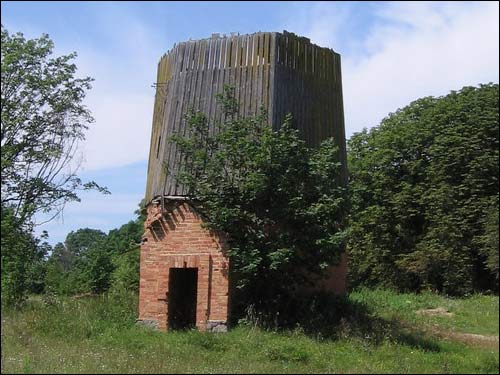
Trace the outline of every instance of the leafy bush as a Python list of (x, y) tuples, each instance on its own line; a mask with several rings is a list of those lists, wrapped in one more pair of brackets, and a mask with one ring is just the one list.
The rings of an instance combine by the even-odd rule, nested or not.
[(259, 311), (287, 313), (283, 308), (297, 286), (314, 282), (313, 275), (318, 279), (328, 267), (338, 261), (343, 250), (346, 236), (344, 221), (347, 204), (347, 191), (341, 182), (338, 150), (332, 139), (326, 139), (318, 149), (309, 148), (289, 124), (290, 118), (275, 132), (266, 122), (267, 116), (263, 109), (256, 117), (244, 118), (238, 117), (232, 88), (226, 86), (224, 94), (217, 96), (221, 101), (225, 115), (224, 122), (215, 124), (215, 135), (208, 131), (210, 127), (204, 113), (190, 111), (186, 117), (190, 131), (187, 136), (179, 135), (173, 136), (171, 140), (181, 152), (184, 162), (180, 172), (173, 177), (188, 188), (191, 201), (204, 216), (209, 229), (219, 231), (228, 235), (232, 277), (237, 280), (238, 296), (233, 299), (243, 307), (253, 305)]

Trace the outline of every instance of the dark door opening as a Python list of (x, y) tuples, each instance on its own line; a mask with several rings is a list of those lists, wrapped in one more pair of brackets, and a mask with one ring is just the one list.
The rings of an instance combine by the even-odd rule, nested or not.
[(194, 328), (196, 324), (197, 286), (198, 272), (198, 268), (171, 268), (169, 275), (168, 319), (168, 323), (169, 329), (185, 329)]

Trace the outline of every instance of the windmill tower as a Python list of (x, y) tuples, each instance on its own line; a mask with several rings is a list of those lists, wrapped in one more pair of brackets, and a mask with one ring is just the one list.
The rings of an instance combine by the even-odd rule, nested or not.
[[(227, 245), (223, 234), (209, 232), (201, 226), (203, 220), (189, 203), (186, 188), (176, 182), (175, 175), (179, 172), (180, 155), (175, 146), (167, 141), (173, 133), (184, 132), (187, 125), (183, 117), (190, 106), (207, 114), (209, 124), (222, 119), (222, 113), (216, 104), (215, 95), (223, 91), (224, 84), (235, 87), (235, 97), (239, 103), (239, 113), (244, 116), (256, 114), (262, 104), (268, 110), (268, 122), (275, 130), (282, 124), (287, 114), (292, 112), (294, 125), (309, 146), (316, 147), (326, 138), (333, 137), (338, 146), (343, 167), (340, 178), (347, 183), (346, 154), (340, 56), (332, 50), (314, 45), (306, 38), (285, 32), (260, 32), (256, 34), (223, 36), (214, 33), (211, 38), (179, 43), (160, 59), (158, 66), (157, 85), (149, 159), (146, 192), (147, 216), (141, 249), (139, 321), (163, 329), (194, 326), (201, 330), (222, 331), (226, 329), (230, 285), (229, 274), (229, 260), (225, 254)], [(344, 255), (339, 266), (332, 267), (331, 276), (322, 286), (338, 293), (345, 291), (347, 261)]]

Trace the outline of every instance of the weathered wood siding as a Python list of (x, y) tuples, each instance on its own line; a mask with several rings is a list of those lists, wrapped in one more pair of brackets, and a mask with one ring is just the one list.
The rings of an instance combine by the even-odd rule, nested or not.
[(180, 158), (175, 145), (169, 142), (169, 137), (178, 132), (186, 135), (186, 124), (184, 116), (190, 107), (203, 112), (208, 116), (210, 123), (221, 120), (222, 114), (214, 96), (222, 91), (225, 84), (234, 85), (236, 98), (239, 102), (240, 115), (247, 116), (257, 113), (261, 105), (268, 109), (269, 121), (276, 130), (282, 123), (287, 113), (292, 112), (295, 124), (309, 145), (316, 146), (325, 138), (333, 136), (339, 145), (342, 160), (345, 161), (345, 143), (340, 62), (340, 56), (331, 50), (313, 45), (308, 40), (287, 32), (281, 33), (259, 32), (251, 35), (213, 36), (208, 39), (180, 43), (161, 58), (158, 67), (157, 85), (149, 159), (146, 194), (147, 203), (159, 196), (186, 196), (185, 187), (177, 185), (174, 177), (179, 170)]

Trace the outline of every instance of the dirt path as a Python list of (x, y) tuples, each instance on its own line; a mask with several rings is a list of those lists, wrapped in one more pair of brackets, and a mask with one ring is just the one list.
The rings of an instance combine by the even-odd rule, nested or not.
[(499, 336), (483, 335), (479, 334), (463, 333), (444, 330), (438, 328), (436, 329), (432, 329), (433, 333), (438, 336), (445, 339), (449, 339), (454, 341), (458, 341), (473, 346), (477, 346), (491, 348), (499, 348)]
[(423, 330), (424, 333), (434, 337), (438, 337), (445, 340), (459, 342), (472, 346), (475, 346), (485, 348), (494, 348), (499, 349), (499, 336), (475, 334), (458, 332), (448, 330), (441, 328), (437, 325), (429, 325), (431, 326), (417, 327), (413, 328)]
[[(440, 326), (435, 324), (426, 326), (424, 328), (425, 333), (445, 339), (461, 342), (473, 346), (488, 347), (494, 347), (498, 349), (499, 343), (499, 336), (464, 333), (447, 330), (439, 327)], [(415, 312), (420, 315), (453, 317), (451, 316), (455, 315), (443, 307), (437, 307), (439, 308), (427, 309), (422, 309)]]

